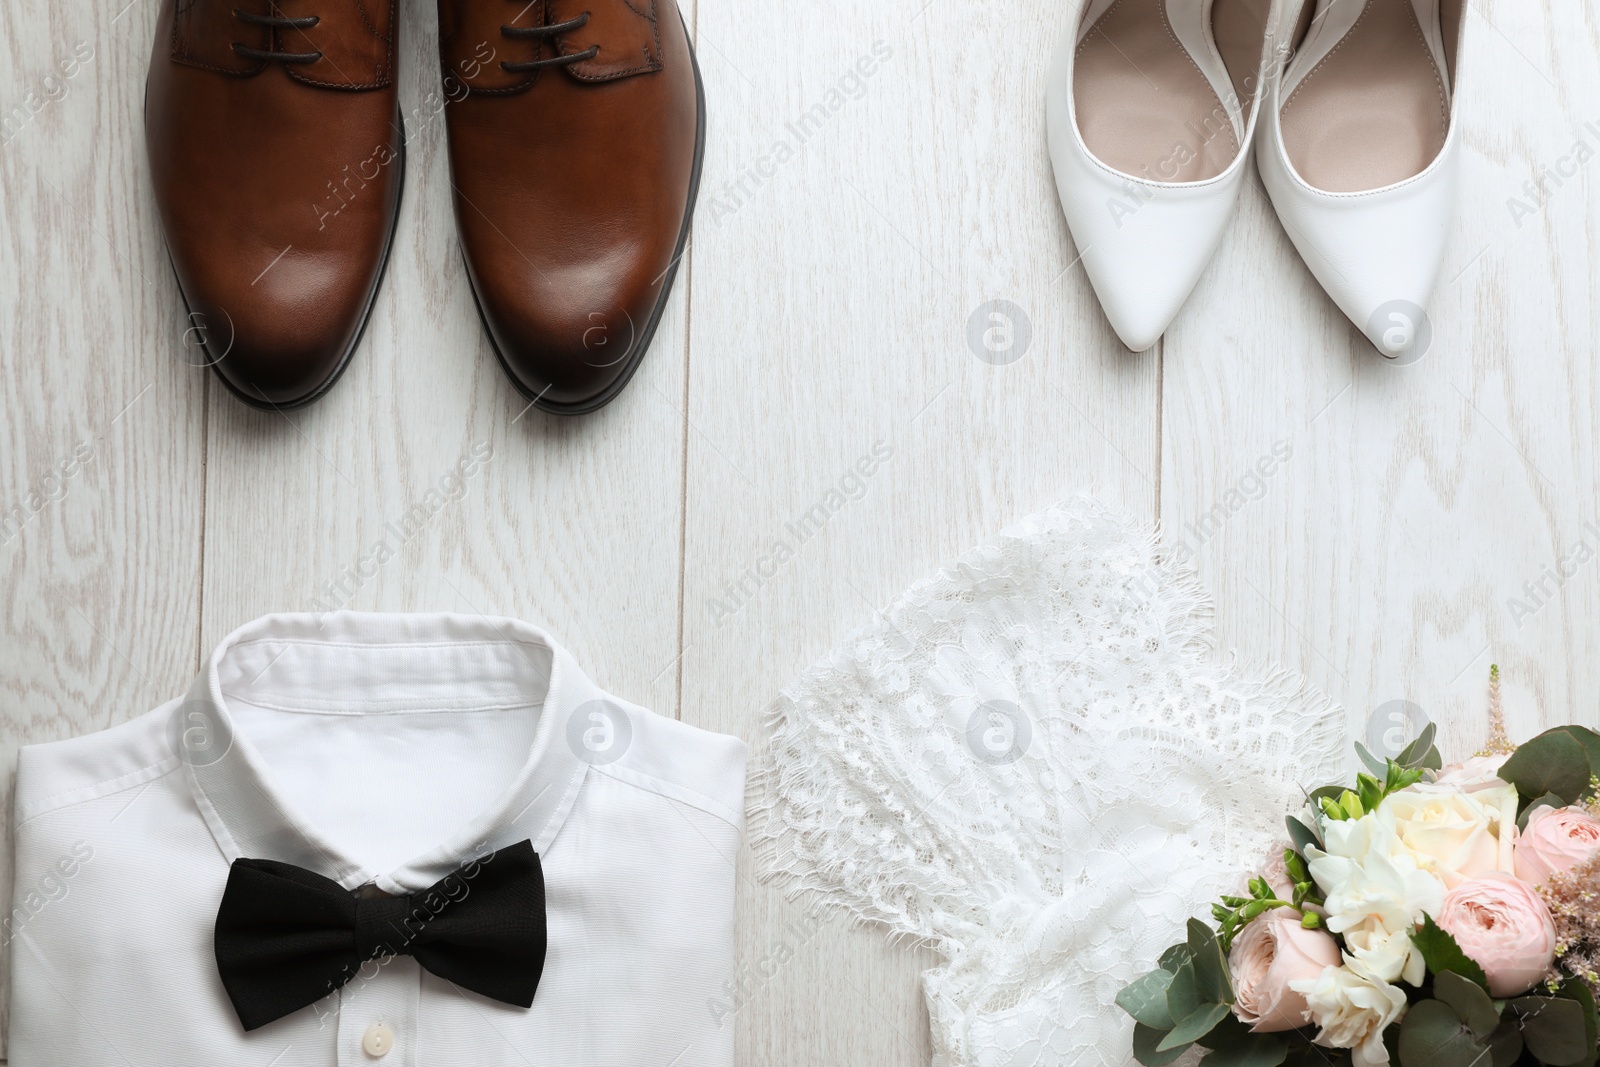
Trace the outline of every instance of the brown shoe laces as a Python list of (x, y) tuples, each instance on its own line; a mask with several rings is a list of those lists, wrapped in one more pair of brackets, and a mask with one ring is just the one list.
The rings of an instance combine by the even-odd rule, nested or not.
[[(537, 39), (554, 36), (583, 27), (590, 20), (590, 12), (585, 12), (574, 18), (563, 22), (531, 27), (502, 26), (501, 31), (506, 37), (516, 39)], [(583, 51), (523, 62), (500, 62), (501, 68), (507, 72), (514, 73), (526, 72), (553, 66), (564, 66), (592, 58), (599, 53), (599, 46), (595, 45)]]
[[(259, 15), (234, 9), (232, 14), (240, 21), (248, 24), (264, 26), (277, 30), (288, 29), (303, 30), (315, 26), (321, 19), (317, 16), (292, 17)], [(277, 61), (288, 63), (310, 63), (321, 59), (323, 55), (321, 51), (303, 52), (286, 52), (255, 49), (234, 41), (231, 46), (233, 51), (240, 56), (266, 62)]]

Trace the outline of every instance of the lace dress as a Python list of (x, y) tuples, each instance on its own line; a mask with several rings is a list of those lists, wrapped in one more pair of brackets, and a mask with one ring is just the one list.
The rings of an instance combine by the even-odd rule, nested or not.
[(1343, 713), (1284, 672), (1247, 673), (1210, 655), (1210, 606), (1190, 573), (1160, 559), (1154, 533), (1082, 496), (1026, 519), (920, 582), (785, 691), (772, 712), (769, 746), (753, 778), (752, 828), (763, 876), (937, 949), (944, 964), (923, 974), (936, 1067), (1088, 1067), (1130, 1064), (1131, 1021), (1112, 1002), (1120, 987), (1145, 969), (1219, 893), (1236, 890), (1283, 836), (1283, 817), (1302, 802), (1301, 784), (1336, 779), (1344, 769)]

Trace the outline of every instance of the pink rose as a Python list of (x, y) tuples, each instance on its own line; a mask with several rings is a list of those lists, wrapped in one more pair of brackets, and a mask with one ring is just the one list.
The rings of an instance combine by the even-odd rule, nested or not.
[(1550, 910), (1535, 889), (1528, 883), (1502, 872), (1493, 872), (1462, 883), (1447, 893), (1435, 922), (1452, 935), (1465, 954), (1480, 965), (1487, 975), (1490, 993), (1499, 999), (1524, 994), (1548, 975), (1555, 959), (1556, 936)]
[(1498, 776), (1498, 772), (1509, 759), (1510, 753), (1485, 756), (1475, 756), (1461, 763), (1449, 765), (1436, 775), (1436, 784), (1452, 786), (1461, 792), (1470, 793), (1487, 788), (1494, 788), (1506, 784)]
[(1536, 885), (1544, 883), (1551, 874), (1564, 872), (1593, 856), (1600, 847), (1600, 822), (1580, 809), (1541, 807), (1532, 814), (1516, 844), (1514, 852), (1516, 874), (1520, 879)]
[(1278, 1032), (1305, 1026), (1309, 1019), (1306, 995), (1290, 989), (1290, 982), (1314, 980), (1329, 966), (1338, 966), (1342, 960), (1336, 940), (1324, 931), (1303, 929), (1298, 914), (1287, 909), (1274, 909), (1256, 918), (1242, 928), (1234, 940), (1229, 958), (1236, 994), (1234, 1010), (1237, 1017), (1256, 1032)]

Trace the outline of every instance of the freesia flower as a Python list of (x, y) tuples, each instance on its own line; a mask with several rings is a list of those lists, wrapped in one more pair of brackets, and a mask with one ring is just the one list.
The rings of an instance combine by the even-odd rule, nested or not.
[(1351, 1049), (1355, 1067), (1375, 1067), (1389, 1062), (1389, 1055), (1383, 1039), (1384, 1030), (1402, 1016), (1407, 1006), (1407, 998), (1402, 990), (1372, 974), (1358, 959), (1347, 958), (1344, 966), (1329, 966), (1316, 978), (1292, 983), (1293, 988), (1306, 996), (1311, 1018), (1320, 1029), (1315, 1043), (1326, 1047)]
[(1311, 874), (1325, 895), (1326, 928), (1344, 937), (1347, 952), (1378, 980), (1386, 983), (1401, 980), (1420, 987), (1427, 974), (1423, 958), (1410, 936), (1425, 914), (1435, 914), (1442, 905), (1446, 887), (1438, 877), (1423, 868), (1396, 835), (1392, 818), (1381, 808), (1356, 820), (1331, 820), (1324, 824), (1325, 851), (1309, 846), (1305, 851)]

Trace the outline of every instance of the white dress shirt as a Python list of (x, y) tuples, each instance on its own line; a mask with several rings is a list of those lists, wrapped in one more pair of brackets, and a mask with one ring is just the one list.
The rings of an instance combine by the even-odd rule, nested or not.
[[(332, 1067), (727, 1067), (732, 1063), (733, 899), (744, 790), (745, 744), (650, 712), (599, 691), (545, 632), (517, 621), (463, 616), (338, 614), (264, 616), (223, 641), (185, 697), (105, 732), (22, 750), (16, 790), (16, 899), (4, 933), (13, 943), (10, 1062), (15, 1067), (154, 1067), (236, 1065)], [(292, 862), (355, 890), (369, 884), (390, 895), (420, 891), (489, 851), (529, 839), (543, 862), (549, 951), (531, 1010), (463, 991), (402, 955), (370, 963), (348, 985), (313, 1005), (246, 1034), (220, 981), (213, 949), (214, 922), (232, 860), (243, 857)]]

